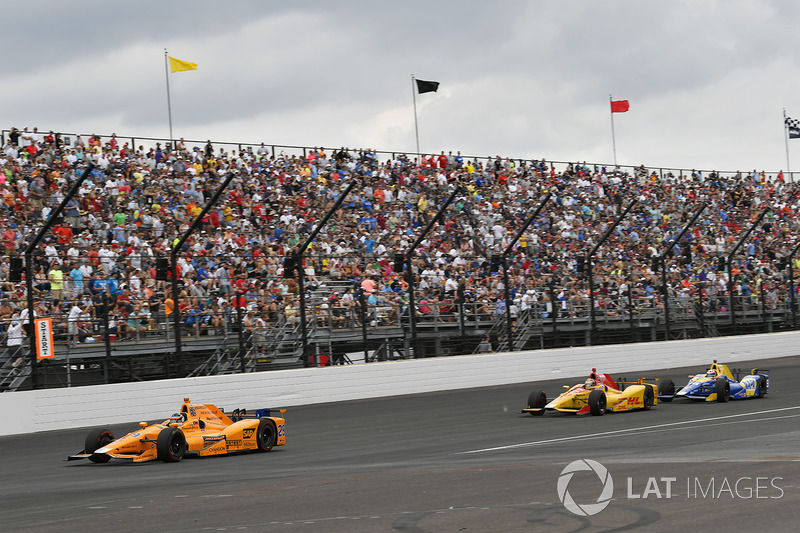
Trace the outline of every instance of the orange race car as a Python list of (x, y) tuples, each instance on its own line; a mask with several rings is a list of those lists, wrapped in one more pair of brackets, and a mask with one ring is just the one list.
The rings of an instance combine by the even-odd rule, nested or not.
[(180, 411), (163, 422), (150, 425), (145, 422), (140, 422), (141, 429), (116, 439), (108, 429), (94, 429), (87, 435), (84, 450), (74, 455), (69, 456), (67, 460), (87, 459), (96, 463), (107, 463), (111, 458), (142, 462), (158, 459), (168, 462), (179, 462), (187, 452), (201, 456), (222, 455), (234, 452), (249, 451), (268, 452), (275, 446), (285, 445), (285, 421), (283, 417), (284, 409), (280, 409), (281, 417), (272, 417), (270, 409), (260, 409), (249, 415), (245, 409), (237, 409), (227, 414), (213, 404), (192, 404), (185, 397)]

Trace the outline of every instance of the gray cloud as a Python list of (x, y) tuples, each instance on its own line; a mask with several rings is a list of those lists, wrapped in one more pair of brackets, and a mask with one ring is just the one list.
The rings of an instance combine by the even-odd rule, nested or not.
[[(11, 126), (151, 137), (168, 135), (164, 48), (176, 57), (198, 63), (199, 70), (170, 75), (175, 135), (190, 138), (289, 144), (367, 146), (387, 150), (414, 150), (411, 75), (442, 82), (439, 92), (417, 96), (421, 146), (425, 151), (456, 150), (479, 156), (497, 155), (608, 162), (612, 160), (608, 95), (631, 101), (631, 112), (615, 116), (618, 158), (620, 163), (713, 168), (785, 168), (781, 109), (800, 118), (800, 103), (795, 95), (800, 71), (797, 60), (799, 7), (796, 2), (728, 0), (657, 2), (568, 2), (520, 1), (439, 3), (307, 2), (147, 2), (133, 5), (90, 1), (67, 4), (43, 0), (33, 10), (22, 2), (4, 7), (5, 37), (14, 53), (7, 54), (0, 78), (0, 91), (7, 105), (4, 128)], [(800, 163), (800, 152), (792, 144), (790, 154)]]

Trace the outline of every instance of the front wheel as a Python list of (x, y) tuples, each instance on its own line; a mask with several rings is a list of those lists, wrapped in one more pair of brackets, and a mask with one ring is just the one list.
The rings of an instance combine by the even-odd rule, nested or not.
[(92, 454), (89, 458), (90, 461), (97, 463), (107, 463), (111, 458), (104, 454), (97, 455), (93, 454), (96, 450), (104, 447), (108, 444), (114, 441), (114, 437), (110, 430), (103, 428), (98, 428), (89, 432), (85, 440), (84, 453), (88, 454)]
[(716, 380), (715, 386), (715, 392), (718, 396), (716, 398), (718, 402), (727, 402), (730, 397), (730, 384), (726, 378), (721, 377)]
[(185, 437), (183, 433), (179, 428), (173, 427), (164, 428), (158, 435), (157, 440), (157, 458), (165, 462), (179, 462), (186, 453), (187, 445)]
[(546, 395), (543, 391), (538, 390), (531, 392), (528, 398), (527, 408), (542, 409), (541, 411), (532, 412), (528, 413), (534, 416), (541, 416), (544, 412), (544, 408), (547, 403)]
[(598, 389), (594, 389), (590, 394), (588, 400), (588, 404), (590, 408), (590, 413), (594, 416), (598, 416), (603, 415), (606, 411), (606, 395), (604, 391)]
[(660, 382), (658, 386), (658, 394), (660, 397), (665, 396), (660, 400), (668, 403), (672, 401), (675, 393), (675, 386), (673, 380), (667, 379)]
[(271, 450), (277, 441), (277, 432), (275, 424), (272, 420), (264, 418), (259, 420), (256, 437), (257, 451), (262, 452), (267, 452)]

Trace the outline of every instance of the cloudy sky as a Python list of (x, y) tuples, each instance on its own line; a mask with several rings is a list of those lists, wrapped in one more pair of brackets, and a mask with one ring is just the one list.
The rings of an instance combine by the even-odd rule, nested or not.
[[(677, 0), (658, 2), (604, 0), (400, 2), (335, 1), (275, 2), (269, 0), (132, 2), (38, 0), (34, 5), (18, 1), (3, 7), (5, 52), (0, 74), (0, 93), (4, 102), (2, 129), (38, 126), (42, 130), (134, 137), (169, 137), (164, 49), (173, 57), (197, 63), (199, 70), (170, 74), (174, 136), (188, 139), (290, 145), (369, 147), (387, 151), (415, 151), (411, 76), (440, 82), (439, 92), (416, 95), (421, 151), (460, 151), (464, 154), (610, 163), (613, 159), (609, 98), (630, 100), (630, 112), (614, 115), (617, 159), (620, 164), (727, 170), (787, 169), (782, 110), (800, 119), (800, 3), (795, 0)], [(800, 171), (800, 138), (789, 142), (791, 169)]]

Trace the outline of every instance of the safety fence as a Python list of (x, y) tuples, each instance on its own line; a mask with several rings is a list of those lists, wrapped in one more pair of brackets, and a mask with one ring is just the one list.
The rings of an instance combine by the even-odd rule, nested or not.
[[(310, 365), (347, 364), (358, 354), (362, 362), (427, 356), (647, 341), (780, 331), (797, 328), (797, 310), (785, 287), (777, 287), (760, 293), (734, 297), (735, 316), (727, 296), (701, 297), (700, 284), (695, 295), (680, 293), (669, 300), (669, 314), (658, 295), (640, 298), (626, 294), (595, 298), (594, 324), (591, 320), (588, 298), (553, 298), (544, 291), (537, 291), (531, 304), (512, 303), (510, 311), (513, 324), (512, 341), (505, 336), (506, 309), (495, 301), (420, 301), (417, 305), (416, 326), (421, 332), (418, 346), (411, 345), (409, 303), (385, 300), (378, 304), (346, 299), (347, 304), (331, 303), (329, 295), (338, 290), (354, 295), (360, 290), (347, 281), (332, 285), (314, 288), (307, 293), (307, 337)], [(296, 311), (285, 306), (271, 314), (262, 306), (246, 303), (241, 293), (205, 309), (200, 299), (187, 297), (181, 316), (180, 338), (176, 338), (174, 316), (165, 312), (163, 305), (154, 312), (136, 303), (129, 314), (120, 312), (127, 304), (113, 308), (101, 297), (99, 305), (90, 304), (72, 318), (46, 298), (39, 301), (40, 318), (51, 318), (55, 358), (39, 362), (40, 386), (56, 387), (177, 377), (237, 373), (304, 366), (302, 333)], [(4, 318), (0, 323), (5, 350), (0, 361), (0, 390), (29, 389), (30, 361), (24, 323), (15, 343), (10, 334), (17, 319)], [(176, 360), (175, 341), (182, 345), (182, 359)]]

